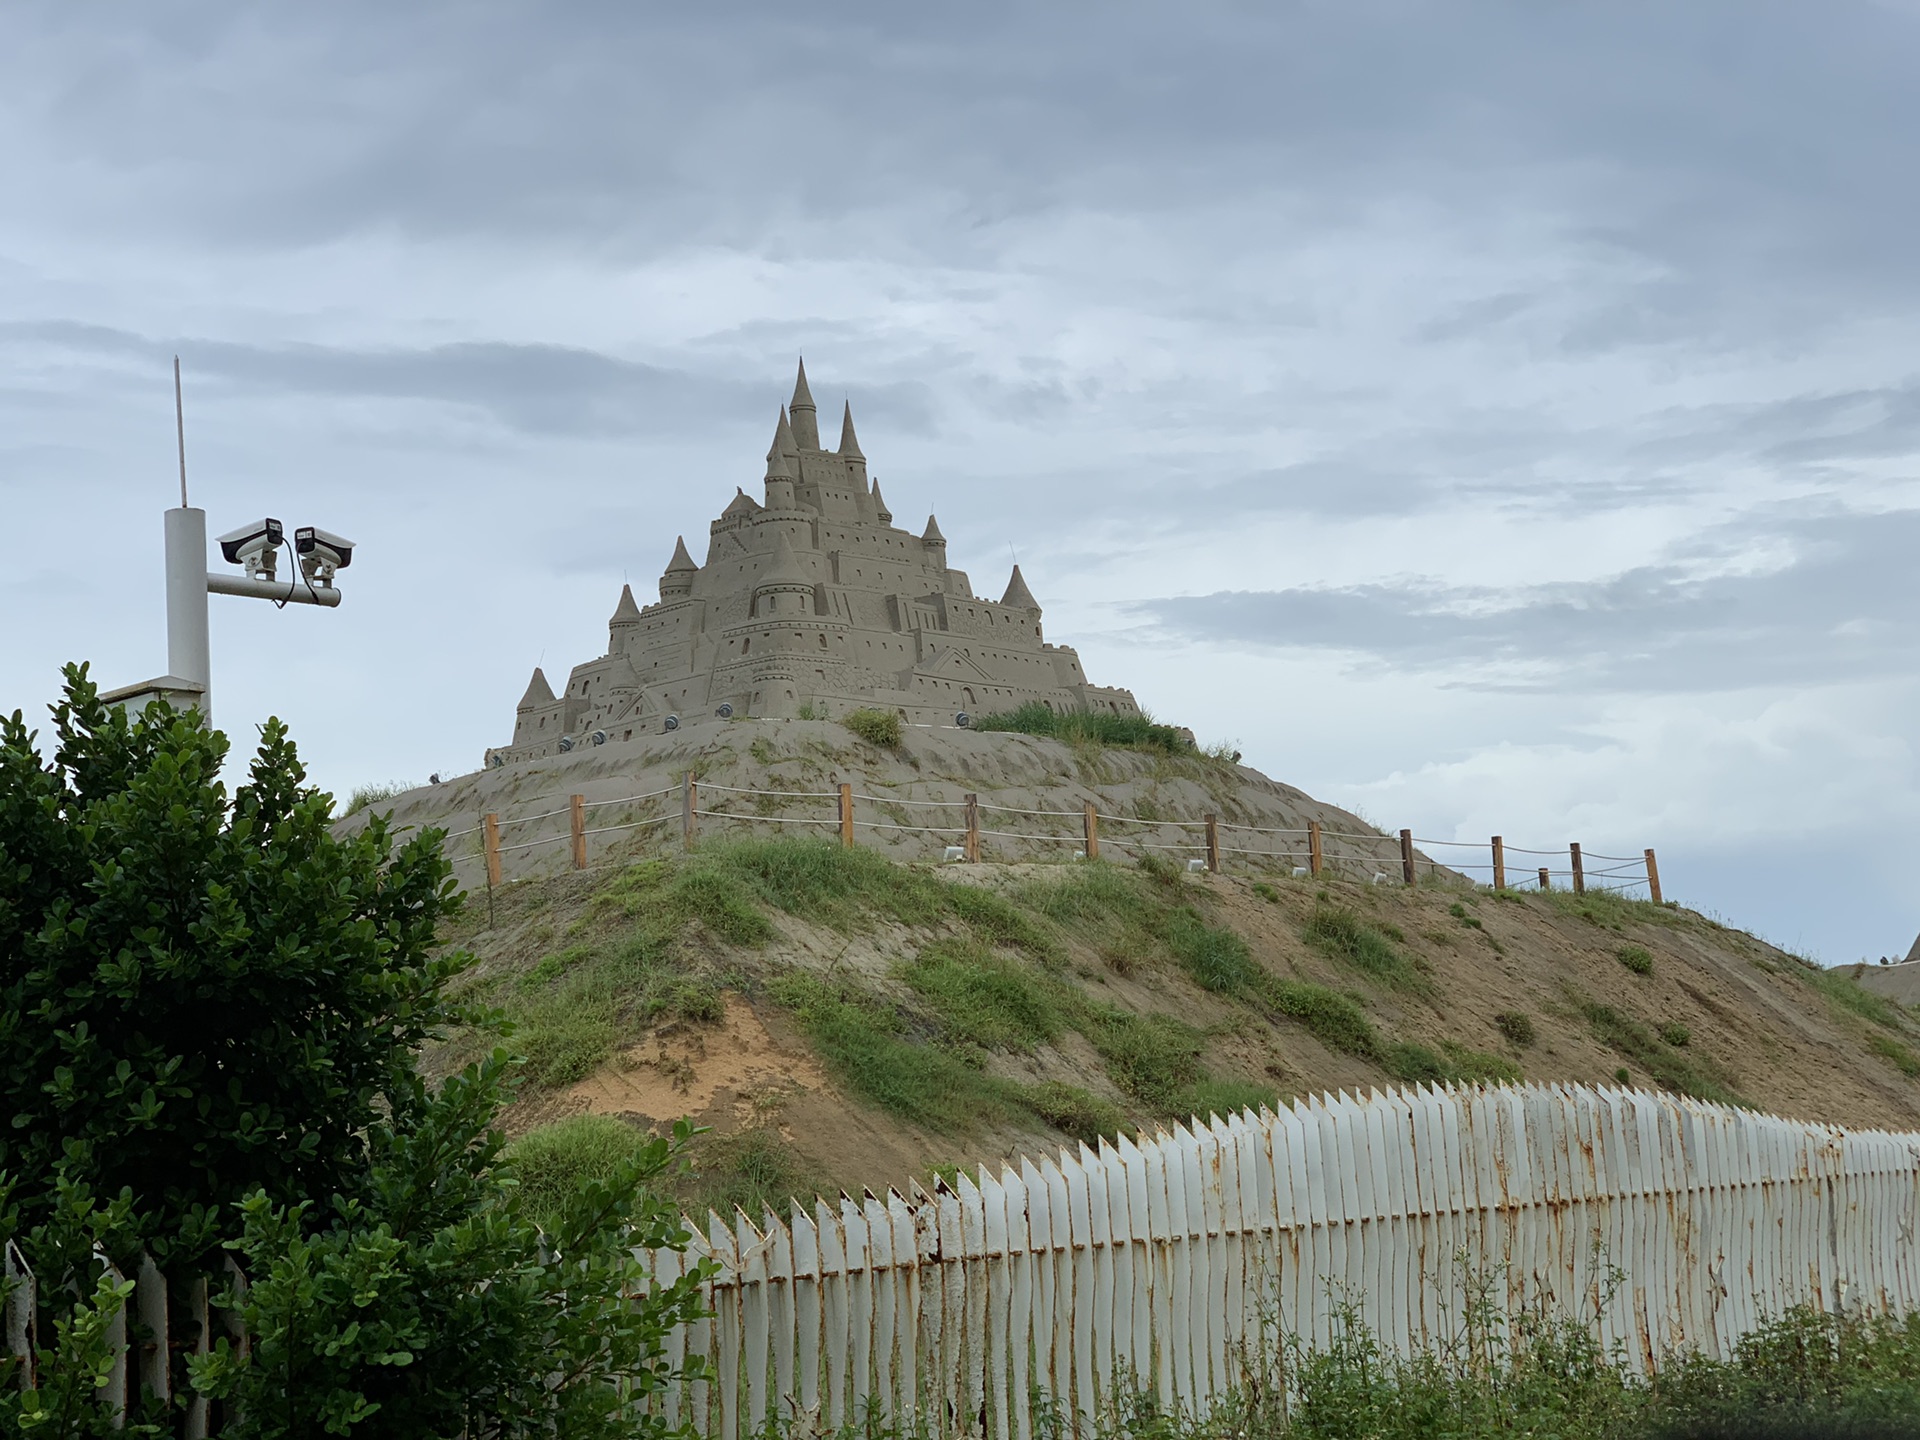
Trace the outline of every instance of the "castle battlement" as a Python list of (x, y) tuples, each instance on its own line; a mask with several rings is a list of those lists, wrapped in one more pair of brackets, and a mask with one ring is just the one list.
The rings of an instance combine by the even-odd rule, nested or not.
[(931, 515), (920, 535), (897, 526), (859, 447), (849, 404), (836, 451), (821, 449), (815, 408), (802, 363), (791, 402), (780, 410), (758, 501), (741, 489), (710, 525), (705, 561), (696, 565), (681, 536), (658, 585), (659, 600), (641, 607), (625, 586), (609, 623), (608, 652), (573, 669), (558, 695), (537, 667), (516, 711), (512, 742), (487, 752), (491, 765), (533, 759), (579, 745), (623, 742), (665, 729), (669, 717), (709, 716), (727, 705), (732, 715), (790, 717), (809, 705), (827, 717), (864, 707), (891, 708), (909, 722), (951, 724), (958, 713), (986, 714), (1036, 702), (1061, 710), (1138, 711), (1130, 691), (1088, 685), (1074, 649), (1045, 641), (1041, 608), (1016, 564), (1000, 601), (974, 596), (968, 575), (947, 565), (947, 543)]

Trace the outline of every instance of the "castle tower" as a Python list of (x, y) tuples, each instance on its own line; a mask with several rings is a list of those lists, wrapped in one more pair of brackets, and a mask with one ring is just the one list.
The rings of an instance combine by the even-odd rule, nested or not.
[(1017, 562), (1013, 567), (1010, 579), (1000, 602), (1004, 607), (1030, 613), (1037, 619), (1041, 613), (1041, 608), (1025, 582)]
[(794, 473), (790, 468), (786, 453), (794, 448), (794, 439), (788, 421), (787, 413), (783, 409), (778, 417), (775, 435), (768, 453), (765, 483), (766, 509), (770, 511), (789, 512), (795, 509)]
[(947, 542), (937, 523), (937, 519), (931, 513), (920, 541), (930, 560), (943, 572), (946, 568)]
[(754, 586), (753, 613), (756, 619), (813, 615), (814, 582), (800, 566), (785, 530), (778, 533), (771, 566)]
[(794, 437), (803, 451), (817, 451), (821, 449), (817, 420), (817, 410), (809, 388), (802, 358), (799, 364), (795, 389), (789, 406)]
[(615, 611), (609, 621), (609, 655), (617, 655), (625, 652), (634, 629), (642, 622), (642, 616), (629, 585), (623, 584), (621, 595)]
[[(683, 537), (676, 537), (676, 546), (672, 557), (659, 582), (659, 594), (663, 602), (686, 598), (690, 595), (698, 569), (686, 548)], [(631, 604), (631, 593), (627, 591), (624, 603)]]
[(872, 482), (871, 495), (871, 504), (878, 521), (885, 526), (891, 524), (893, 516), (882, 495), (877, 479)]

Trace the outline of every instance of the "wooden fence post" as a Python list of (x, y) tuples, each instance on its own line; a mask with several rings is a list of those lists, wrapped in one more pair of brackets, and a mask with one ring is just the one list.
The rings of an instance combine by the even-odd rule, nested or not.
[(1648, 847), (1644, 852), (1646, 869), (1651, 901), (1656, 904), (1663, 904), (1663, 898), (1654, 848)]
[(1548, 867), (1539, 867), (1538, 872), (1538, 885), (1542, 891), (1550, 889), (1550, 873)]
[(964, 795), (966, 831), (964, 845), (964, 856), (967, 863), (978, 863), (980, 856), (980, 836), (978, 803), (977, 794), (969, 793)]
[(693, 772), (688, 770), (685, 774), (683, 789), (683, 839), (685, 847), (690, 850), (695, 847), (697, 836), (697, 783)]
[(1401, 829), (1399, 835), (1404, 885), (1411, 887), (1416, 884), (1415, 862), (1412, 836), (1410, 829)]
[(497, 813), (488, 812), (483, 818), (483, 846), (487, 883), (490, 889), (501, 884), (501, 869), (499, 819)]
[(1211, 813), (1204, 814), (1206, 862), (1207, 868), (1210, 872), (1217, 872), (1219, 868), (1219, 848), (1216, 816)]
[(839, 826), (842, 843), (845, 848), (852, 848), (855, 843), (852, 788), (850, 783), (843, 782), (839, 786)]
[(1096, 810), (1092, 801), (1084, 803), (1083, 830), (1084, 834), (1083, 847), (1085, 858), (1090, 861), (1098, 859), (1098, 831)]
[(1579, 843), (1571, 843), (1570, 848), (1573, 890), (1577, 894), (1585, 894), (1585, 888), (1582, 853)]
[(1317, 820), (1311, 820), (1308, 829), (1310, 873), (1316, 879), (1321, 875), (1323, 864), (1323, 847), (1321, 826)]
[(1493, 887), (1497, 890), (1506, 890), (1506, 875), (1503, 837), (1496, 835), (1491, 838), (1493, 878)]
[(584, 806), (584, 797), (578, 793), (569, 796), (569, 810), (571, 837), (572, 865), (577, 870), (584, 870), (587, 865)]

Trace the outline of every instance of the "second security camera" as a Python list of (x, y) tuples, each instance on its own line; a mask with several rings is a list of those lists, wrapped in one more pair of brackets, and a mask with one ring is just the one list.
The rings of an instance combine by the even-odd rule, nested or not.
[(317, 527), (305, 526), (295, 530), (295, 549), (299, 557), (302, 570), (309, 580), (329, 583), (337, 570), (350, 565), (354, 546), (353, 542)]

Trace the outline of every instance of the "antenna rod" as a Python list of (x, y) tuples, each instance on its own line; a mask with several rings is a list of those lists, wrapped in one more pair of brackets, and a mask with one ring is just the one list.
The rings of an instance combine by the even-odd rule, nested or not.
[(184, 426), (180, 363), (177, 354), (174, 358), (174, 374), (176, 394), (176, 423), (179, 459), (181, 508), (188, 508), (188, 499), (184, 442)]

